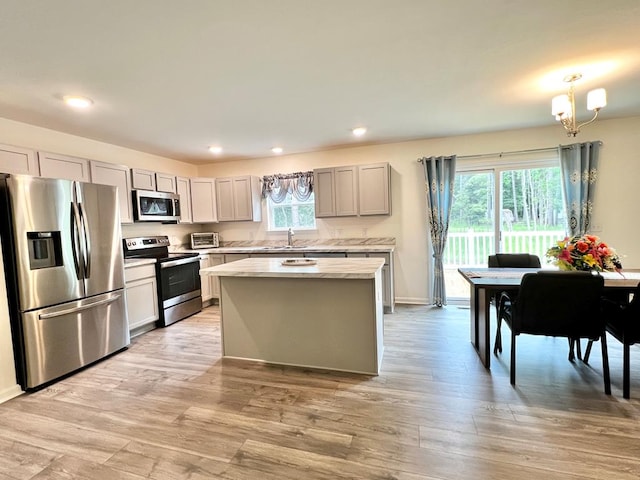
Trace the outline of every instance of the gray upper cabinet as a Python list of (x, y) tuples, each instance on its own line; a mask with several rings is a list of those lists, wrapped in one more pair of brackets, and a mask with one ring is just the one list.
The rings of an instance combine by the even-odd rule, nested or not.
[(0, 144), (0, 173), (23, 174), (38, 176), (39, 174), (38, 162), (35, 150)]
[(388, 163), (379, 163), (381, 164), (364, 165), (358, 166), (359, 200), (359, 213), (361, 216), (368, 215), (388, 215), (391, 213), (390, 190), (390, 167)]
[(357, 168), (352, 166), (343, 167), (325, 168), (314, 170), (314, 183), (315, 213), (316, 217), (354, 216), (358, 214), (357, 179)]
[(358, 190), (357, 167), (349, 166), (347, 167), (334, 167), (335, 189), (335, 194), (336, 216), (353, 216), (358, 215), (358, 198), (357, 194)]
[(233, 178), (217, 178), (215, 181), (216, 196), (217, 204), (217, 216), (219, 221), (235, 221), (234, 209), (233, 188)]
[(316, 169), (314, 171), (315, 213), (317, 217), (353, 216), (358, 215), (390, 215), (390, 196), (389, 167), (388, 163), (370, 165), (350, 166)]
[(170, 174), (160, 173), (144, 169), (131, 168), (132, 188), (135, 189), (147, 190), (172, 193), (177, 193), (176, 177)]
[(213, 223), (218, 221), (217, 216), (215, 178), (190, 178), (191, 197), (192, 223)]
[(131, 181), (133, 189), (147, 190), (156, 191), (156, 172), (142, 169), (134, 168), (131, 171)]
[(89, 161), (87, 159), (52, 153), (39, 151), (38, 157), (40, 172), (40, 176), (50, 178), (65, 179), (86, 182), (91, 182)]
[(91, 160), (90, 165), (92, 183), (109, 185), (118, 187), (118, 195), (120, 207), (120, 215), (121, 223), (133, 223), (131, 190), (130, 171), (127, 166), (95, 161)]
[(216, 193), (218, 221), (261, 221), (260, 183), (258, 177), (248, 176), (239, 176), (241, 177), (216, 178)]
[(161, 173), (155, 173), (156, 181), (156, 190), (162, 192), (177, 193), (176, 177), (174, 175)]
[(190, 182), (189, 178), (183, 177), (175, 177), (176, 184), (176, 188), (177, 192), (180, 196), (180, 208), (181, 218), (180, 223), (192, 223), (192, 214), (191, 191)]
[(315, 210), (315, 216), (319, 218), (324, 217), (336, 217), (335, 202), (334, 168), (323, 168), (321, 169), (314, 169), (314, 188)]

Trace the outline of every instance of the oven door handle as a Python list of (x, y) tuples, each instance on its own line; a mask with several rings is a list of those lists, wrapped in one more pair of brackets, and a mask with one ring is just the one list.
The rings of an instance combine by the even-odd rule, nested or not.
[(192, 257), (181, 259), (165, 262), (160, 263), (160, 268), (163, 269), (195, 262), (199, 262), (199, 257), (195, 256), (197, 257)]

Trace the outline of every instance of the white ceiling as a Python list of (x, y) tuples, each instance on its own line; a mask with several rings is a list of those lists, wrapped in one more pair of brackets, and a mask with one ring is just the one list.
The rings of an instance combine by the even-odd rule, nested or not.
[[(601, 85), (608, 90), (609, 104), (601, 113), (601, 119), (640, 115), (640, 0), (225, 0), (0, 0), (0, 117), (11, 119), (194, 163), (269, 156), (271, 146), (280, 145), (289, 154), (363, 143), (378, 143), (550, 125), (556, 122), (550, 113), (550, 98), (566, 90), (562, 77), (579, 69), (585, 77), (577, 87), (578, 118), (587, 117), (585, 91)], [(83, 94), (95, 100), (92, 110), (79, 113), (66, 108), (59, 99), (69, 93)], [(368, 128), (367, 136), (356, 141), (349, 129), (362, 125)], [(206, 148), (213, 143), (224, 147), (224, 154), (215, 158)]]

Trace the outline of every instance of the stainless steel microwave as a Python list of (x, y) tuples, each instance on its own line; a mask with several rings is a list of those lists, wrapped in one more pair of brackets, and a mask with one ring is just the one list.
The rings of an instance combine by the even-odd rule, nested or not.
[(134, 218), (135, 222), (154, 222), (177, 223), (180, 219), (180, 198), (178, 194), (144, 190), (132, 190), (132, 195)]

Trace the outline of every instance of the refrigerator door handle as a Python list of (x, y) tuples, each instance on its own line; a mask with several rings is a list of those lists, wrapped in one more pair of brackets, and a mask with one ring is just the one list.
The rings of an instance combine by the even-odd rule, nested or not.
[(76, 272), (77, 279), (80, 280), (84, 277), (83, 268), (81, 261), (81, 254), (79, 245), (80, 241), (79, 228), (79, 222), (80, 222), (77, 204), (72, 202), (70, 210), (71, 214), (71, 239), (74, 265)]
[(85, 278), (90, 278), (91, 274), (91, 244), (88, 232), (87, 215), (83, 203), (79, 203), (80, 213), (80, 223), (84, 239), (85, 251)]
[(109, 304), (114, 302), (121, 297), (120, 293), (113, 296), (106, 299), (100, 300), (92, 303), (86, 304), (80, 306), (62, 310), (50, 313), (39, 314), (39, 319), (42, 320), (58, 317), (70, 314), (75, 313), (94, 308), (98, 306)]

